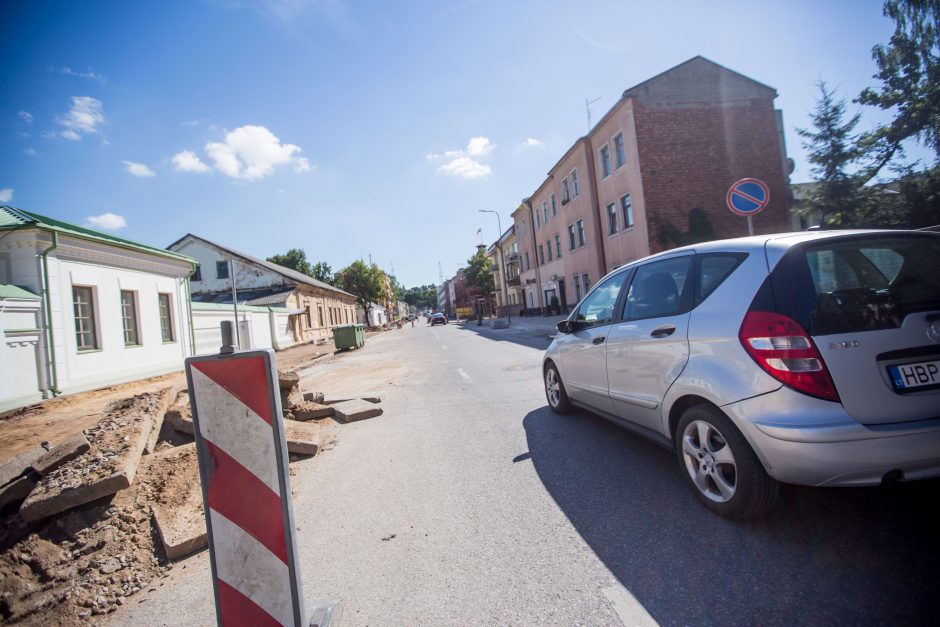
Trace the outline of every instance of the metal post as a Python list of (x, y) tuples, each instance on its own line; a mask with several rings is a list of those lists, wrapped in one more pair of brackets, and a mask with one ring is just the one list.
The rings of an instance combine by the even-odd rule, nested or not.
[(233, 344), (233, 326), (231, 321), (224, 320), (220, 323), (221, 329), (222, 345), (219, 352), (222, 354), (230, 354), (235, 352), (235, 347)]
[(237, 295), (235, 272), (235, 263), (234, 258), (230, 258), (230, 277), (232, 281), (232, 292), (235, 322), (235, 332), (236, 346), (240, 347), (240, 336), (238, 320)]
[(747, 218), (748, 232), (749, 236), (753, 236), (754, 234), (752, 216), (748, 214)]

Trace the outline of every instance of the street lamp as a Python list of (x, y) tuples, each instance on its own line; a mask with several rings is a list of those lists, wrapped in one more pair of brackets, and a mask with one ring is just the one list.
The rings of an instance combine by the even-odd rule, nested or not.
[(502, 235), (501, 222), (499, 213), (493, 210), (481, 210), (478, 212), (491, 213), (496, 215), (498, 223), (499, 234), (497, 239), (500, 260), (499, 264), (500, 268), (500, 274), (502, 277), (504, 300), (504, 304), (506, 308), (507, 318), (507, 322), (511, 323), (511, 312), (509, 307), (508, 290), (505, 267), (505, 258), (502, 243)]

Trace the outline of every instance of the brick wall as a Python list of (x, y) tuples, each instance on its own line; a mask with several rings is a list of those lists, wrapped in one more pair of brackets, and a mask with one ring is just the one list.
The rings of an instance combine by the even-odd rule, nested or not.
[(708, 216), (717, 239), (748, 235), (746, 218), (730, 213), (726, 205), (726, 194), (730, 185), (741, 178), (751, 177), (760, 179), (768, 185), (771, 199), (767, 208), (753, 218), (755, 234), (789, 231), (787, 183), (782, 162), (775, 112), (770, 97), (726, 104), (703, 104), (667, 107), (635, 103), (634, 110), (640, 167), (649, 226), (651, 252), (664, 250), (657, 236), (656, 218), (668, 221), (684, 232), (688, 229), (688, 213), (694, 208), (702, 208)]

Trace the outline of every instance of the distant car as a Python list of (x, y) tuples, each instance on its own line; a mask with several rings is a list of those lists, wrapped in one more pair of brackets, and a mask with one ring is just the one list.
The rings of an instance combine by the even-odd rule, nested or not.
[(438, 312), (431, 315), (430, 320), (430, 325), (433, 326), (437, 324), (442, 324), (447, 325), (447, 320), (446, 316), (442, 313)]
[(696, 244), (633, 262), (604, 277), (558, 328), (559, 332), (544, 356), (543, 375), (549, 406), (560, 414), (575, 406), (592, 411), (672, 449), (687, 483), (705, 506), (720, 515), (739, 519), (768, 510), (777, 498), (779, 482), (813, 486), (872, 486), (887, 482), (940, 476), (940, 234), (908, 231), (819, 231), (744, 238)]

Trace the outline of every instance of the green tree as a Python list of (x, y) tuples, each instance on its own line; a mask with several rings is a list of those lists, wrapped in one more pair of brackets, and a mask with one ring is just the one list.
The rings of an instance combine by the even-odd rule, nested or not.
[(856, 174), (862, 153), (858, 136), (853, 133), (860, 119), (860, 114), (856, 114), (846, 121), (846, 100), (837, 98), (822, 80), (819, 84), (820, 96), (812, 117), (813, 129), (797, 129), (798, 133), (807, 140), (802, 144), (808, 152), (813, 174), (818, 184), (805, 201), (803, 212), (820, 214), (820, 224), (824, 226), (855, 226), (869, 197), (869, 190), (863, 188), (864, 179)]
[(368, 314), (371, 302), (383, 302), (385, 298), (384, 274), (375, 264), (367, 265), (362, 260), (356, 260), (350, 265), (336, 273), (335, 278), (337, 287), (356, 296), (358, 304)]
[(311, 266), (311, 276), (316, 279), (328, 284), (333, 285), (335, 282), (335, 277), (329, 264), (325, 262), (317, 262)]
[(867, 173), (868, 178), (874, 177), (897, 154), (901, 153), (901, 142), (914, 138), (940, 155), (940, 56), (940, 0), (886, 0), (883, 13), (895, 22), (895, 30), (888, 44), (874, 46), (872, 55), (880, 70), (874, 77), (881, 81), (881, 87), (865, 89), (858, 98), (858, 102), (894, 112), (893, 120), (863, 137), (863, 147), (875, 158)]
[(309, 276), (313, 276), (313, 268), (307, 259), (306, 254), (302, 249), (292, 248), (284, 254), (277, 254), (267, 258), (267, 261), (295, 270)]
[(437, 304), (437, 293), (436, 286), (434, 284), (408, 288), (404, 291), (402, 299), (411, 306), (419, 309), (432, 308), (436, 308)]
[(491, 261), (487, 256), (484, 247), (478, 246), (477, 251), (472, 257), (468, 259), (465, 274), (468, 284), (474, 287), (485, 295), (491, 294), (495, 287), (495, 283), (490, 269)]

